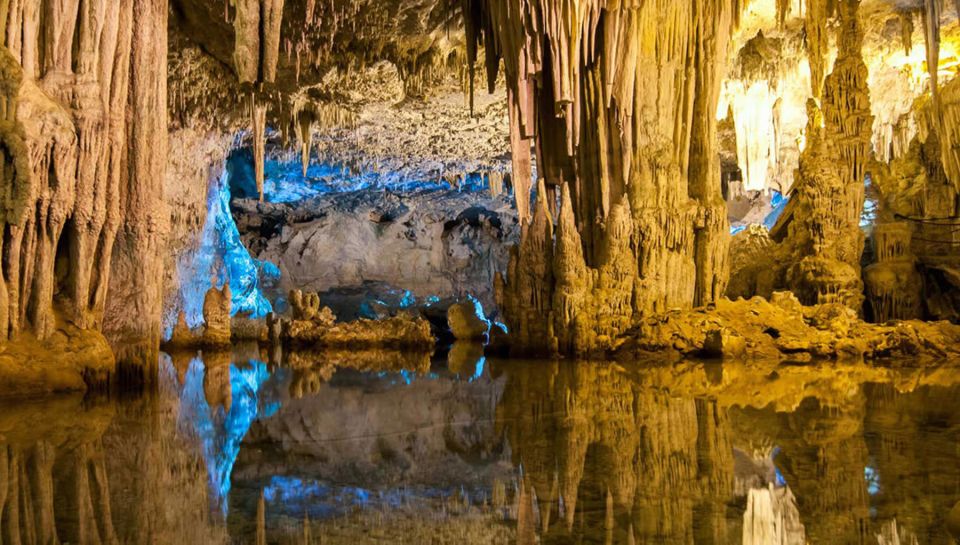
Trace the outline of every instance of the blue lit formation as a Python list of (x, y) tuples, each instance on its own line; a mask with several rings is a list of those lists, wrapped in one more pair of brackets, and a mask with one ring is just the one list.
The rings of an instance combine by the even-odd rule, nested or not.
[(264, 285), (277, 281), (280, 276), (279, 268), (272, 263), (253, 259), (241, 241), (239, 232), (230, 211), (231, 194), (228, 174), (226, 170), (211, 187), (208, 197), (208, 212), (197, 250), (184, 256), (178, 264), (178, 272), (181, 279), (180, 294), (187, 325), (193, 329), (203, 324), (202, 308), (206, 293), (214, 284), (219, 290), (228, 280), (232, 295), (232, 315), (248, 313), (255, 318), (262, 318), (272, 311), (271, 302), (262, 294)]
[(790, 199), (778, 191), (773, 191), (770, 203), (773, 209), (764, 219), (763, 224), (768, 230), (773, 229), (786, 207)]
[[(789, 201), (789, 197), (785, 196), (781, 192), (773, 190), (770, 202), (772, 209), (763, 219), (762, 224), (768, 230), (772, 230), (783, 213)], [(745, 230), (748, 225), (731, 225), (730, 230), (731, 235), (735, 235)]]
[[(301, 163), (272, 160), (267, 159), (264, 166), (264, 200), (273, 203), (287, 203), (300, 201), (324, 194), (339, 193), (372, 189), (382, 189), (394, 192), (410, 192), (426, 190), (448, 190), (453, 189), (447, 181), (439, 178), (431, 180), (412, 180), (403, 173), (397, 172), (373, 172), (351, 173), (344, 168), (330, 164), (311, 163), (304, 178)], [(470, 192), (485, 190), (488, 186), (482, 174), (471, 173), (466, 176), (458, 189)]]
[(863, 229), (868, 228), (876, 222), (877, 213), (879, 209), (878, 201), (876, 199), (873, 195), (872, 186), (872, 178), (868, 175), (865, 179), (865, 197), (863, 210), (861, 214), (860, 227)]

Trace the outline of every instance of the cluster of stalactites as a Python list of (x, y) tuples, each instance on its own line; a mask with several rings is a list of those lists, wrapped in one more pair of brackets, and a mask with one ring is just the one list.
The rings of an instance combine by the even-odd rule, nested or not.
[[(0, 341), (29, 330), (42, 339), (56, 327), (55, 299), (62, 316), (81, 328), (100, 328), (103, 321), (115, 238), (124, 221), (124, 252), (135, 254), (163, 237), (165, 221), (161, 207), (143, 206), (162, 200), (161, 190), (166, 130), (165, 117), (166, 3), (149, 0), (31, 0), (0, 3), (0, 105), (0, 172), (3, 280), (0, 284)], [(129, 303), (148, 314), (156, 309), (156, 319), (141, 319), (142, 334), (159, 337), (159, 282), (154, 290), (145, 290)], [(148, 263), (142, 263), (145, 277), (155, 275)], [(158, 127), (164, 139), (151, 138)], [(127, 121), (127, 109), (133, 109), (133, 121)], [(149, 170), (151, 181), (141, 179)]]
[(262, 82), (273, 83), (276, 79), (280, 50), (280, 35), (284, 4), (284, 0), (232, 0), (235, 7), (234, 30), (235, 34), (234, 67), (240, 81), (246, 83)]
[[(925, 133), (934, 132), (940, 136), (941, 158), (947, 177), (956, 190), (960, 190), (960, 152), (952, 143), (960, 133), (960, 95), (955, 78), (942, 90), (939, 79), (939, 68), (941, 33), (941, 20), (944, 7), (944, 0), (923, 0), (922, 20), (926, 47), (927, 65), (931, 95), (931, 102), (924, 119), (919, 120), (921, 125), (927, 125), (920, 129), (922, 139)], [(955, 5), (960, 17), (960, 0)]]
[[(525, 221), (543, 209), (555, 212), (557, 187), (568, 186), (569, 218), (578, 233), (586, 267), (601, 268), (609, 223), (627, 216), (632, 228), (623, 231), (632, 258), (628, 265), (638, 285), (633, 312), (650, 312), (708, 302), (722, 293), (726, 275), (725, 255), (729, 236), (721, 194), (715, 117), (726, 59), (726, 45), (742, 9), (738, 0), (644, 1), (565, 0), (561, 2), (463, 0), (470, 66), (483, 42), (490, 86), (494, 84), (502, 60), (507, 85), (514, 184), (519, 215)], [(520, 275), (532, 274), (524, 265), (533, 263), (521, 242), (518, 270), (510, 269), (510, 283), (522, 292)], [(541, 190), (536, 198), (550, 205), (529, 205), (531, 165), (534, 152)], [(620, 202), (629, 202), (628, 211), (614, 219), (614, 212)], [(556, 281), (552, 266), (549, 286)], [(552, 261), (537, 255), (537, 263)]]
[(876, 225), (872, 238), (877, 262), (865, 269), (864, 276), (867, 299), (873, 313), (874, 322), (882, 323), (896, 319), (900, 320), (921, 318), (922, 312), (922, 279), (916, 269), (916, 259), (911, 250), (913, 227), (909, 222), (897, 221)]
[[(726, 40), (740, 12), (739, 2), (732, 0), (613, 2), (598, 0), (511, 3), (500, 0), (464, 0), (470, 67), (483, 41), (489, 83), (492, 87), (502, 60), (507, 82), (511, 119), (511, 143), (517, 172), (526, 172), (520, 162), (530, 155), (529, 149), (535, 142), (539, 168), (548, 186), (571, 182), (576, 187), (588, 173), (580, 150), (588, 144), (581, 141), (600, 130), (601, 162), (599, 176), (604, 198), (600, 204), (606, 214), (632, 176), (634, 154), (649, 141), (656, 145), (668, 142), (684, 175), (690, 163), (690, 117), (694, 93), (675, 80), (694, 69), (702, 80), (724, 62)], [(693, 61), (698, 49), (706, 47), (715, 58)]]

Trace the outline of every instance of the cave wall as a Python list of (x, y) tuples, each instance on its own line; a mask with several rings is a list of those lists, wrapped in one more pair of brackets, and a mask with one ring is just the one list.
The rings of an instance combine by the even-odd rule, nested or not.
[[(117, 346), (157, 340), (159, 329), (159, 287), (156, 263), (163, 244), (166, 227), (161, 186), (166, 158), (166, 39), (167, 5), (166, 0), (78, 1), (9, 1), (0, 6), (0, 26), (3, 30), (2, 69), (3, 91), (3, 281), (0, 287), (0, 329), (5, 340), (29, 333), (43, 341), (65, 321), (82, 329), (104, 330)], [(141, 361), (143, 352), (121, 353), (122, 360)]]

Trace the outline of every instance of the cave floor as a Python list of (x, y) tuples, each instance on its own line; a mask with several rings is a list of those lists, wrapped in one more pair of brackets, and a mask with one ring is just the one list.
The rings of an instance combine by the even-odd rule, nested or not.
[(159, 392), (142, 396), (58, 396), (35, 401), (0, 402), (0, 535), (75, 543), (601, 543), (951, 543), (945, 520), (960, 494), (960, 375), (952, 362), (925, 368), (852, 364), (789, 365), (735, 362), (631, 366), (625, 363), (534, 361), (390, 353), (342, 354), (286, 354), (278, 365), (258, 350), (237, 348), (228, 353), (161, 354)]

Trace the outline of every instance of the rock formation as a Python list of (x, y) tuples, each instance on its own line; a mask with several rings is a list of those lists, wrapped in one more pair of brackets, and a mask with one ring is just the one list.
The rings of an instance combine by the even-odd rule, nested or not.
[(362, 320), (338, 323), (330, 308), (320, 307), (318, 294), (314, 293), (304, 293), (299, 290), (292, 290), (288, 298), (291, 308), (292, 319), (285, 321), (282, 326), (281, 337), (283, 341), (297, 347), (306, 349), (335, 348), (386, 348), (405, 349), (413, 351), (430, 351), (434, 345), (434, 339), (429, 322), (422, 318), (405, 315), (379, 320)]
[[(518, 349), (584, 351), (606, 347), (609, 335), (622, 332), (633, 315), (709, 302), (723, 293), (728, 230), (721, 197), (715, 114), (724, 67), (727, 41), (740, 13), (740, 2), (716, 0), (614, 4), (587, 1), (568, 8), (545, 6), (541, 11), (525, 6), (516, 11), (500, 3), (480, 0), (464, 3), (468, 43), (483, 40), (490, 83), (502, 59), (508, 92), (515, 188), (520, 218), (526, 217), (526, 163), (535, 142), (540, 190), (503, 287), (500, 301)], [(591, 276), (609, 277), (614, 285), (598, 286), (614, 295), (609, 306), (592, 294), (573, 295), (582, 288), (563, 284), (579, 274), (588, 284)], [(552, 227), (556, 195), (563, 192), (563, 201), (555, 245)], [(594, 330), (595, 335), (571, 335), (555, 328), (579, 320), (578, 331)], [(601, 308), (580, 315), (577, 298)], [(597, 325), (595, 314), (616, 316), (611, 323)], [(617, 270), (609, 275), (597, 271), (605, 266)]]
[(159, 336), (160, 275), (159, 258), (167, 228), (162, 186), (166, 161), (166, 97), (167, 3), (161, 0), (64, 2), (52, 1), (14, 2), (0, 11), (4, 30), (0, 79), (3, 83), (3, 182), (5, 189), (3, 284), (0, 290), (0, 337), (14, 341), (29, 333), (43, 341), (68, 322), (83, 330), (104, 331), (113, 343), (121, 363), (154, 366)]
[(927, 322), (912, 320), (879, 325), (866, 323), (859, 319), (856, 312), (840, 302), (804, 307), (791, 292), (775, 292), (769, 301), (760, 297), (737, 301), (721, 300), (711, 307), (686, 311), (678, 310), (647, 318), (618, 341), (618, 351), (623, 359), (658, 361), (679, 357), (806, 361), (839, 359), (852, 361), (894, 359), (906, 360), (925, 365), (933, 365), (956, 355), (955, 345), (960, 339), (960, 326), (946, 322)]

